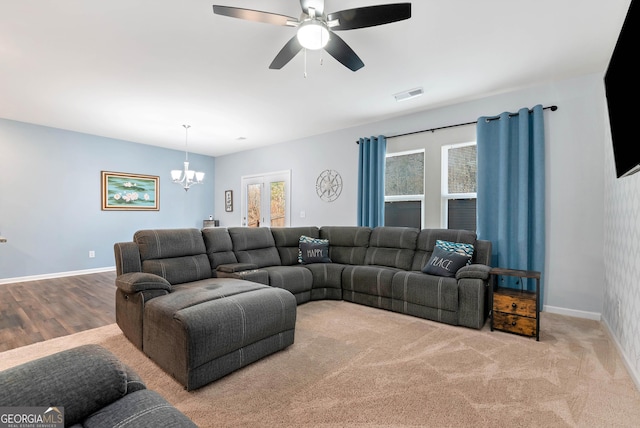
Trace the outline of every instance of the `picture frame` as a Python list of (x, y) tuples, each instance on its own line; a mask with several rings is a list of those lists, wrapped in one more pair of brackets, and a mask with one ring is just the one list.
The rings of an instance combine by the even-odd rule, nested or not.
[(159, 176), (126, 173), (109, 171), (101, 171), (101, 209), (104, 211), (114, 210), (137, 211), (159, 211)]
[(226, 190), (225, 193), (225, 211), (228, 212), (232, 212), (233, 210), (233, 191), (231, 190)]

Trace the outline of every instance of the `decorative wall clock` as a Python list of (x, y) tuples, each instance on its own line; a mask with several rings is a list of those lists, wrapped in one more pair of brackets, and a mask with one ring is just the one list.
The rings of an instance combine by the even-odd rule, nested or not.
[(329, 202), (333, 202), (340, 196), (343, 185), (342, 179), (339, 173), (334, 170), (327, 169), (320, 173), (316, 181), (316, 191), (318, 196), (324, 201)]

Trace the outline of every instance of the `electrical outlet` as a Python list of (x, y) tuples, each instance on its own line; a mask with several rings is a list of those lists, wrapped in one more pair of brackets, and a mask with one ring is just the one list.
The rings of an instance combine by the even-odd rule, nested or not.
[(91, 250), (89, 252), (89, 258), (95, 258), (95, 251)]

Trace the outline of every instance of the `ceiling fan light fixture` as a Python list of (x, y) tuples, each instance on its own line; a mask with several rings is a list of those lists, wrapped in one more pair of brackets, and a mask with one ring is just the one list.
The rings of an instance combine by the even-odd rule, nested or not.
[(303, 47), (310, 50), (316, 50), (324, 48), (327, 44), (330, 38), (330, 34), (326, 24), (323, 22), (316, 19), (310, 19), (301, 23), (297, 31), (297, 38), (300, 44)]

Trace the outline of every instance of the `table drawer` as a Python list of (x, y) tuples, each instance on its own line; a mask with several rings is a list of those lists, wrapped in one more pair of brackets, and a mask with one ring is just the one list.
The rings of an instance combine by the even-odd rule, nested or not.
[(493, 310), (493, 328), (518, 334), (529, 336), (537, 336), (537, 320), (534, 318), (524, 317), (507, 313), (499, 312)]
[(493, 294), (493, 310), (496, 311), (514, 314), (529, 317), (536, 318), (537, 311), (536, 310), (536, 299), (534, 294), (521, 292), (513, 293), (502, 292)]

